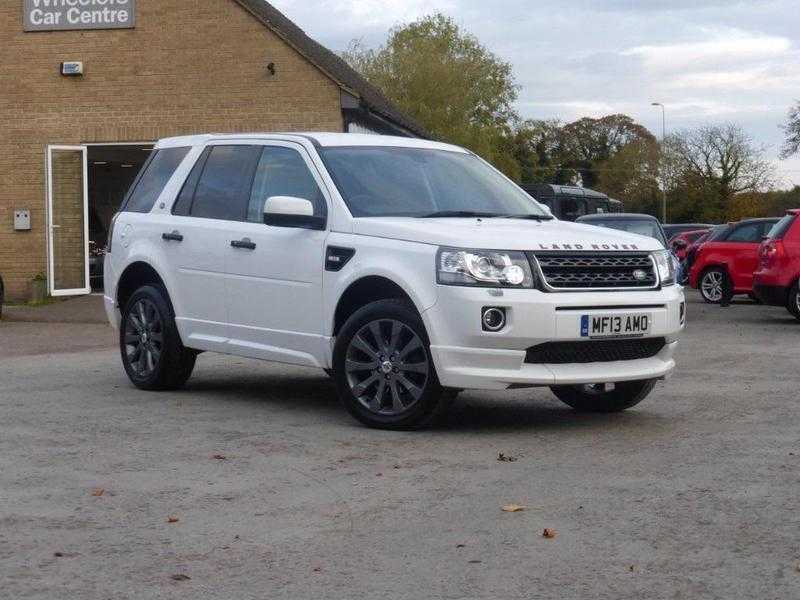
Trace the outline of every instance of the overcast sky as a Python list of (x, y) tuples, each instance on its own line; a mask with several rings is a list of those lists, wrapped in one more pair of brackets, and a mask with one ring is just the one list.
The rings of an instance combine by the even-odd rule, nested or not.
[(666, 104), (667, 131), (713, 122), (736, 121), (759, 143), (767, 147), (767, 156), (775, 162), (784, 187), (800, 181), (800, 157), (780, 162), (777, 157), (783, 134), (779, 128), (791, 103), (800, 98), (800, 6), (797, 0), (666, 0), (535, 0), (272, 0), (273, 4), (318, 41), (335, 51), (342, 51), (354, 37), (372, 47), (384, 42), (390, 27), (438, 11), (451, 16), (497, 55), (512, 63), (520, 90), (517, 108), (523, 117), (572, 119), (619, 112), (628, 114), (661, 136), (661, 110), (649, 105), (653, 100)]

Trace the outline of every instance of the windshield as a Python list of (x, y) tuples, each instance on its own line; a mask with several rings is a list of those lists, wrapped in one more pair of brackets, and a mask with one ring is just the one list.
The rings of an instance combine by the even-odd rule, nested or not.
[(452, 151), (418, 148), (378, 147), (332, 147), (321, 149), (323, 159), (353, 217), (411, 216), (416, 217), (487, 217), (552, 218), (549, 214), (526, 193), (473, 154)]
[(587, 219), (584, 223), (628, 232), (653, 238), (659, 241), (666, 247), (667, 243), (663, 233), (657, 222), (647, 219), (613, 219), (591, 220)]

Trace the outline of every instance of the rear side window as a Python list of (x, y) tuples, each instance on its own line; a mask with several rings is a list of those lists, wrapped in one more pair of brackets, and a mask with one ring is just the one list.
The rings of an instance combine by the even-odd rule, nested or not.
[(779, 222), (774, 225), (767, 235), (768, 238), (778, 240), (783, 238), (789, 230), (796, 219), (796, 215), (790, 214), (786, 214)]
[(156, 150), (136, 182), (125, 204), (123, 211), (145, 213), (150, 211), (166, 185), (189, 151), (188, 147), (158, 149)]
[[(251, 145), (233, 146), (221, 145), (212, 147), (203, 167), (195, 188), (189, 214), (194, 217), (241, 221), (245, 219), (253, 175), (262, 147)], [(187, 180), (187, 189), (191, 182)]]

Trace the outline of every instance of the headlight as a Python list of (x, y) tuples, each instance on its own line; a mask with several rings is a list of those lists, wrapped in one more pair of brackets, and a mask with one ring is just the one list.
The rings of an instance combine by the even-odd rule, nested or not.
[(669, 251), (665, 250), (661, 250), (653, 253), (652, 255), (658, 271), (660, 281), (662, 286), (671, 285), (675, 283), (675, 266)]
[(440, 248), (437, 255), (437, 283), (447, 285), (460, 285), (486, 287), (533, 288), (533, 281), (530, 265), (524, 253), (488, 250), (465, 250), (449, 248)]

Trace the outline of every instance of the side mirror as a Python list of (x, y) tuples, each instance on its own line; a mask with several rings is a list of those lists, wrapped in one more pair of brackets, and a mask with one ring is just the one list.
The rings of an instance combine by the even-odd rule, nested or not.
[(325, 230), (326, 220), (324, 216), (315, 216), (312, 203), (305, 199), (288, 196), (272, 196), (265, 201), (263, 215), (265, 225), (320, 230)]
[(682, 249), (687, 248), (688, 244), (685, 240), (681, 239), (676, 239), (672, 241), (672, 246), (676, 249)]

